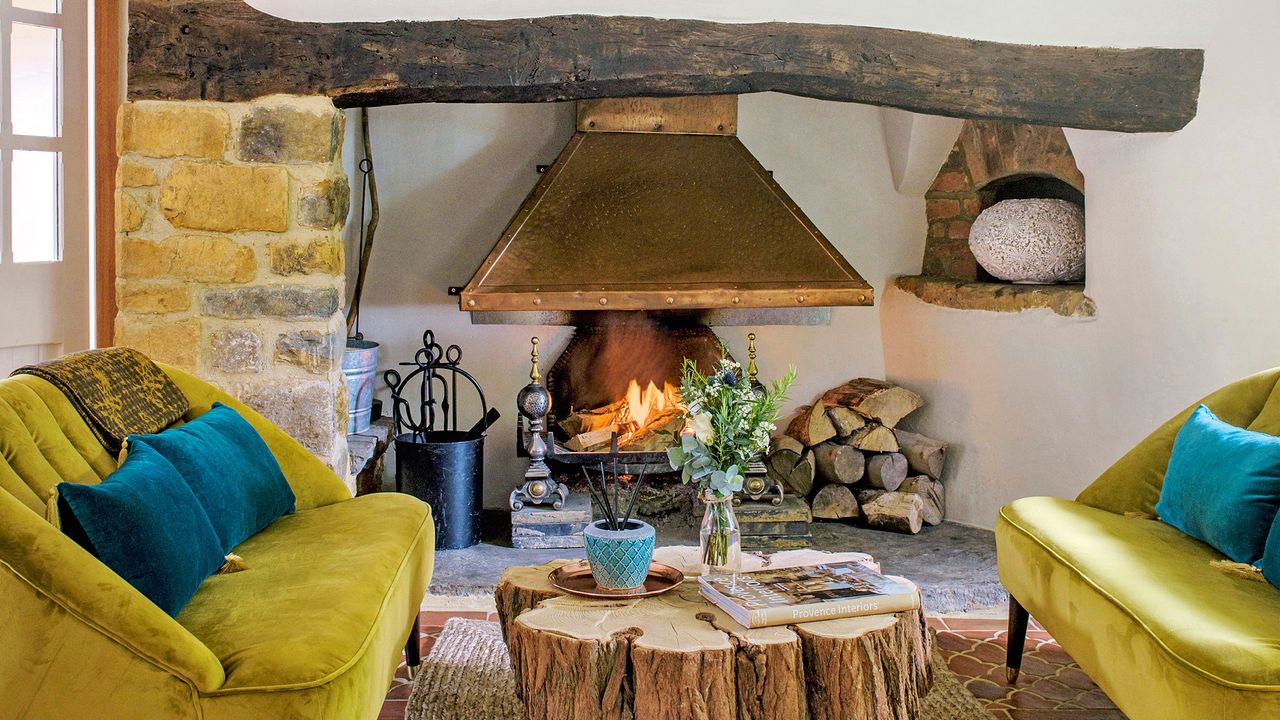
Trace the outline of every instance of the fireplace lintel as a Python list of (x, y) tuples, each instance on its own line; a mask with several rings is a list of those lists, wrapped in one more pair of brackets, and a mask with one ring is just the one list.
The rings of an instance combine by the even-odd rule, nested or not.
[(821, 99), (886, 106), (928, 114), (1131, 132), (1175, 131), (1185, 126), (1196, 114), (1203, 63), (1203, 50), (1156, 48), (1121, 49), (1012, 44), (893, 29), (806, 23), (723, 23), (700, 20), (621, 16), (571, 15), (519, 19), (319, 23), (290, 21), (257, 10), (241, 0), (130, 0), (128, 95), (130, 99), (244, 101), (270, 94), (327, 95), (341, 108), (425, 102), (542, 102), (607, 97), (706, 95), (774, 91)]

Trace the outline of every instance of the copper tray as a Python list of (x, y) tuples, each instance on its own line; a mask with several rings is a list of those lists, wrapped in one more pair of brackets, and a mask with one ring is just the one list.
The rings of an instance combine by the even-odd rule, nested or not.
[(562, 566), (550, 572), (548, 578), (553, 587), (576, 596), (600, 599), (634, 599), (655, 596), (666, 592), (680, 585), (686, 579), (680, 570), (658, 562), (652, 562), (644, 584), (641, 588), (625, 590), (610, 590), (597, 585), (591, 573), (589, 565), (586, 560), (579, 560)]

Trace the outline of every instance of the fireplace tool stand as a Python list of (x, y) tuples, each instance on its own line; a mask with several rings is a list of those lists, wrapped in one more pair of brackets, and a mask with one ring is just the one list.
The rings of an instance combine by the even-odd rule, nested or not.
[[(462, 351), (458, 345), (443, 346), (436, 341), (432, 330), (423, 333), (423, 346), (416, 351), (412, 361), (398, 363), (407, 373), (391, 368), (384, 373), (384, 380), (392, 393), (392, 414), (396, 429), (396, 489), (429, 502), (434, 512), (437, 549), (461, 549), (477, 544), (482, 539), (483, 448), (485, 431), (497, 414), (490, 411), (478, 381), (460, 366)], [(465, 382), (470, 384), (478, 401), (480, 420), (473, 425), (459, 425), (459, 388)]]

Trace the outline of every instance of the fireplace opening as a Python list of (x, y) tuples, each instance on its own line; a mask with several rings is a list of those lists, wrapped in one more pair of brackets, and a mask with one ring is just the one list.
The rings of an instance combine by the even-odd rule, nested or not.
[[(628, 489), (645, 477), (636, 496), (634, 514), (657, 526), (687, 529), (693, 517), (687, 516), (694, 503), (692, 487), (680, 484), (680, 474), (671, 470), (665, 450), (677, 442), (683, 423), (679, 390), (682, 364), (687, 357), (703, 372), (711, 372), (722, 357), (730, 357), (721, 340), (707, 327), (689, 317), (661, 316), (653, 313), (616, 311), (594, 315), (588, 323), (576, 327), (572, 338), (542, 378), (550, 403), (540, 426), (547, 434), (545, 462), (540, 472), (532, 465), (524, 485), (513, 492), (513, 508), (523, 521), (536, 518), (537, 510), (521, 509), (526, 501), (545, 502), (547, 488), (563, 487), (567, 495), (585, 500), (589, 494), (585, 473), (615, 472)], [(560, 515), (549, 527), (522, 527), (512, 540), (519, 547), (581, 546), (581, 533), (550, 537), (564, 528)], [(522, 420), (517, 429), (518, 453), (533, 458)], [(583, 504), (581, 519), (589, 518), (589, 507)]]
[(720, 339), (706, 325), (673, 323), (638, 313), (625, 312), (608, 314), (597, 323), (576, 328), (573, 337), (547, 373), (546, 385), (552, 401), (547, 425), (568, 450), (579, 452), (608, 451), (616, 434), (619, 450), (634, 452), (659, 452), (674, 444), (682, 425), (679, 389), (682, 362), (687, 357), (696, 363), (700, 371), (709, 372), (726, 352)]

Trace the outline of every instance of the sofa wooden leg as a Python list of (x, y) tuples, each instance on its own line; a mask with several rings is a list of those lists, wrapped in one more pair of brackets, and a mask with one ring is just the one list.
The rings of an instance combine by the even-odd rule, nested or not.
[(420, 637), (421, 633), (419, 616), (415, 616), (408, 639), (405, 646), (405, 653), (406, 665), (411, 671), (415, 670), (421, 663), (421, 654)]
[(1008, 684), (1015, 684), (1018, 679), (1026, 637), (1029, 617), (1029, 612), (1010, 594), (1009, 603), (1006, 667), (1006, 676)]

